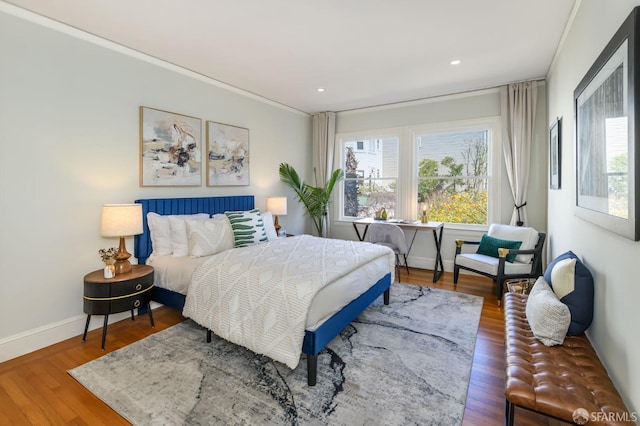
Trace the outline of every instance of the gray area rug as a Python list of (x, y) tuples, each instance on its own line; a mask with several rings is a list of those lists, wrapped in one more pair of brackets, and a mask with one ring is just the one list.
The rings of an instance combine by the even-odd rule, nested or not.
[(384, 306), (380, 297), (318, 355), (318, 380), (315, 388), (306, 385), (306, 360), (304, 356), (295, 370), (214, 336), (212, 343), (206, 344), (206, 332), (190, 320), (186, 321), (69, 371), (72, 376), (121, 415), (136, 425), (407, 425), (459, 425), (462, 421), (482, 303), (481, 297), (417, 286), (394, 283), (391, 290), (391, 305)]

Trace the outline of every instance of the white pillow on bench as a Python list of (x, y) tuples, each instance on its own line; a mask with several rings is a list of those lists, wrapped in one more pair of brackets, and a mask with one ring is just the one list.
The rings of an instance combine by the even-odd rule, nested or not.
[(564, 341), (566, 335), (571, 321), (571, 315), (568, 307), (559, 300), (557, 296), (541, 275), (537, 280), (532, 289), (527, 300), (526, 307), (526, 316), (534, 336), (546, 346), (561, 345)]

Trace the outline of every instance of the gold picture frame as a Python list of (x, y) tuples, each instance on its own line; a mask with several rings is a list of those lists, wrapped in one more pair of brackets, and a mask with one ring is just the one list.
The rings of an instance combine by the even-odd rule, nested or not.
[(206, 134), (207, 146), (206, 150), (207, 176), (207, 186), (245, 186), (250, 184), (249, 167), (249, 129), (237, 126), (210, 121), (206, 121)]
[(139, 110), (140, 120), (140, 186), (202, 186), (202, 175), (201, 154), (202, 150), (201, 125), (201, 119), (158, 109), (140, 106)]

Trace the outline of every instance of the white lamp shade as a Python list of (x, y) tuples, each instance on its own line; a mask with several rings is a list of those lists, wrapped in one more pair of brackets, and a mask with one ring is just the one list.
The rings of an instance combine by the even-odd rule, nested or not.
[(102, 207), (101, 234), (104, 237), (121, 237), (141, 234), (143, 230), (142, 217), (142, 204), (107, 204)]
[(268, 197), (267, 200), (267, 210), (271, 212), (273, 215), (278, 216), (287, 215), (287, 197)]

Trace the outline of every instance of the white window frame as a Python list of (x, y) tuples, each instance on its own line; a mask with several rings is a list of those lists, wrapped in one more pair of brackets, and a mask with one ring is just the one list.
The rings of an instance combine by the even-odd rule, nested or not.
[[(418, 137), (427, 133), (447, 133), (461, 131), (488, 130), (487, 187), (489, 192), (488, 196), (487, 217), (488, 223), (499, 223), (501, 208), (502, 143), (501, 128), (501, 118), (497, 116), (474, 119), (443, 122), (365, 131), (342, 133), (336, 135), (335, 155), (337, 167), (344, 168), (344, 143), (348, 141), (395, 137), (399, 139), (398, 148), (398, 170), (396, 194), (396, 217), (406, 219), (416, 219), (418, 214), (417, 190), (418, 184), (417, 173)], [(333, 217), (342, 222), (352, 222), (353, 218), (344, 216), (344, 181), (342, 181), (333, 195)], [(447, 224), (447, 229), (486, 230), (487, 225), (473, 224), (453, 224)], [(411, 167), (402, 167), (410, 163)]]
[[(420, 135), (459, 132), (488, 130), (487, 182), (488, 194), (487, 217), (488, 224), (499, 222), (501, 207), (501, 175), (502, 153), (501, 122), (500, 117), (489, 117), (477, 119), (451, 121), (410, 127), (412, 143), (411, 148), (412, 173), (410, 184), (411, 194), (418, 194), (418, 163), (417, 160), (419, 139)], [(451, 229), (484, 230), (489, 225), (448, 223), (446, 228)], [(411, 211), (417, 212), (419, 208), (416, 195), (413, 195), (410, 207)]]
[[(358, 132), (341, 133), (336, 135), (335, 154), (335, 159), (339, 160), (333, 163), (338, 167), (344, 170), (345, 156), (344, 143), (349, 141), (391, 138), (398, 138), (398, 149), (400, 152), (403, 136), (404, 128), (390, 128), (386, 129), (382, 129)], [(336, 217), (338, 221), (349, 222), (354, 221), (353, 217), (344, 215), (344, 180), (342, 180), (336, 189), (333, 194), (333, 217)], [(401, 199), (400, 188), (399, 184), (400, 180), (399, 176), (396, 176), (396, 204), (398, 205)], [(401, 157), (399, 151), (398, 156), (398, 169), (400, 169)]]

